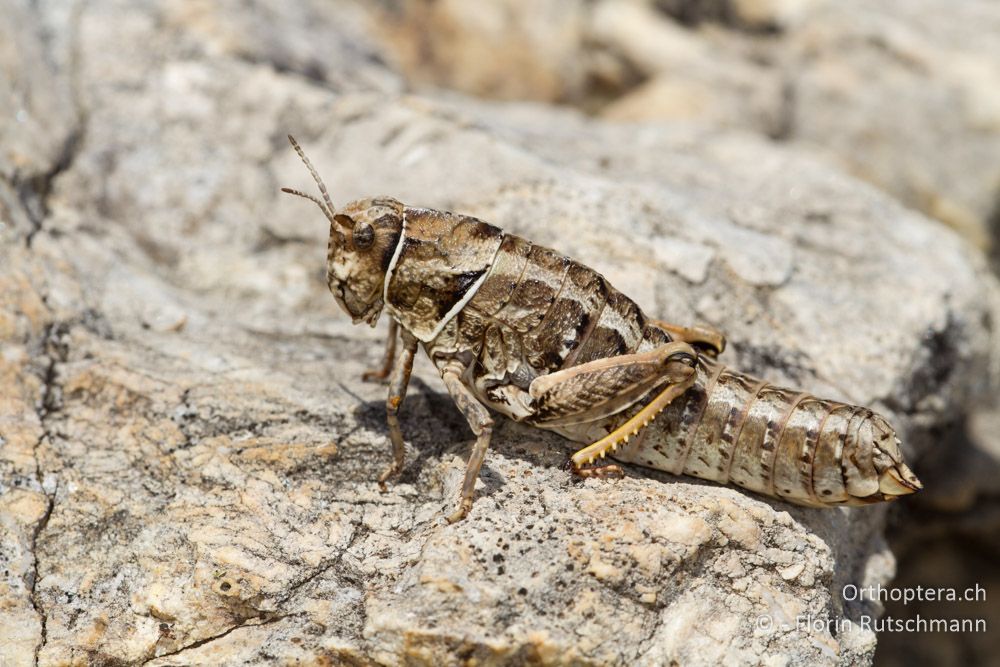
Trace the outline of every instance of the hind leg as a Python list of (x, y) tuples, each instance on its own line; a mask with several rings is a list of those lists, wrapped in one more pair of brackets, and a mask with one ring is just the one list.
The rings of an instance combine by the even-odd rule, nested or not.
[(671, 324), (660, 320), (649, 320), (653, 325), (669, 333), (674, 340), (686, 342), (697, 347), (702, 351), (714, 358), (723, 352), (726, 346), (726, 338), (721, 332), (714, 328), (706, 325), (698, 325), (689, 327)]
[(602, 479), (619, 479), (624, 477), (624, 471), (621, 466), (613, 463), (593, 464), (578, 467), (573, 464), (572, 459), (569, 459), (564, 467), (568, 471), (578, 477), (585, 479), (591, 478)]
[(533, 413), (528, 421), (534, 425), (546, 427), (595, 421), (622, 411), (659, 386), (684, 380), (693, 374), (697, 359), (697, 351), (684, 342), (673, 341), (646, 352), (604, 358), (537, 377), (529, 385)]
[(608, 476), (622, 472), (615, 466), (590, 466), (638, 433), (677, 397), (688, 390), (696, 379), (697, 352), (686, 343), (673, 341), (648, 352), (605, 358), (536, 378), (529, 387), (535, 412), (528, 422), (540, 426), (564, 425), (596, 422), (618, 413), (641, 400), (651, 391), (658, 391), (657, 395), (623, 424), (608, 435), (575, 453), (571, 458), (573, 472), (581, 476)]
[(652, 421), (664, 409), (676, 398), (689, 389), (695, 380), (695, 375), (691, 374), (688, 378), (680, 382), (670, 384), (651, 401), (627, 421), (608, 435), (594, 443), (576, 452), (571, 458), (575, 470), (583, 470), (585, 466), (604, 458), (608, 452), (613, 452), (619, 445), (628, 443), (629, 438), (635, 435)]

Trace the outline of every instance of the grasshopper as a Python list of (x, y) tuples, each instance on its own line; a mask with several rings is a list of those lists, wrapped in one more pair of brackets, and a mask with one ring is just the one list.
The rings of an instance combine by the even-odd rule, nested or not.
[(638, 306), (595, 271), (571, 259), (472, 217), (405, 205), (390, 197), (363, 198), (336, 210), (325, 185), (295, 139), (288, 138), (315, 181), (323, 199), (287, 187), (281, 190), (317, 203), (330, 223), (326, 281), (337, 302), (354, 320), (374, 326), (384, 310), (390, 315), (389, 333), (381, 368), (364, 374), (366, 379), (389, 380), (386, 413), (394, 461), (379, 478), (380, 485), (402, 472), (405, 444), (398, 420), (418, 346), (422, 347), (439, 371), (445, 387), (476, 436), (463, 481), (458, 507), (447, 519), (456, 522), (471, 510), (476, 482), (495, 426), (490, 410), (588, 445), (571, 456), (571, 470), (579, 476), (621, 477), (622, 468), (604, 457), (735, 486), (805, 506), (830, 507), (887, 501), (920, 490), (922, 484), (902, 460), (899, 439), (885, 419), (870, 410), (776, 386), (726, 367), (717, 360), (725, 347), (725, 336), (712, 328), (678, 326), (646, 317)]

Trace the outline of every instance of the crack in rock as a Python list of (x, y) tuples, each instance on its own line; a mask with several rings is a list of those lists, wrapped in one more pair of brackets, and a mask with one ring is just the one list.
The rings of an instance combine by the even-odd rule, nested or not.
[(140, 665), (145, 665), (155, 660), (175, 656), (186, 651), (198, 648), (227, 636), (233, 632), (242, 628), (249, 627), (257, 627), (271, 624), (292, 616), (263, 614), (245, 619), (239, 623), (228, 628), (222, 632), (193, 642), (168, 653), (157, 656), (153, 656), (143, 661)]
[(41, 377), (43, 382), (36, 408), (37, 417), (41, 426), (41, 434), (35, 443), (32, 451), (35, 467), (36, 483), (46, 497), (46, 510), (33, 531), (31, 543), (32, 565), (32, 574), (29, 592), (32, 605), (40, 619), (41, 629), (40, 640), (35, 649), (34, 664), (38, 666), (40, 652), (47, 642), (47, 614), (38, 595), (37, 588), (40, 577), (38, 547), (39, 538), (45, 529), (54, 510), (58, 485), (50, 492), (46, 491), (45, 477), (39, 451), (44, 441), (50, 437), (49, 418), (60, 409), (61, 389), (58, 380), (58, 364), (65, 362), (68, 357), (69, 350), (66, 342), (62, 340), (67, 334), (69, 325), (65, 323), (52, 323), (44, 331), (41, 346), (48, 356), (48, 362)]
[(71, 169), (83, 146), (87, 132), (88, 122), (88, 114), (82, 102), (79, 90), (81, 69), (80, 30), (85, 2), (79, 2), (73, 6), (69, 20), (70, 55), (69, 62), (69, 81), (70, 95), (76, 118), (75, 125), (66, 137), (55, 160), (47, 170), (24, 178), (12, 177), (11, 183), (32, 226), (25, 238), (26, 247), (31, 248), (35, 237), (42, 230), (44, 222), (50, 213), (49, 200), (53, 185), (57, 177)]

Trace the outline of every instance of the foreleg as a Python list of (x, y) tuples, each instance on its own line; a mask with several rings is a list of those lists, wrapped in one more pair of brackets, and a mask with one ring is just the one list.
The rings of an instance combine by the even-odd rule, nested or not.
[(390, 374), (392, 369), (395, 356), (398, 333), (398, 324), (394, 319), (390, 319), (386, 343), (382, 362), (379, 368), (366, 371), (362, 376), (362, 381), (372, 381), (379, 382), (385, 380)]
[(398, 418), (399, 409), (405, 397), (411, 373), (418, 342), (416, 338), (404, 331), (402, 338), (403, 342), (403, 349), (393, 366), (386, 406), (388, 428), (393, 450), (393, 462), (390, 466), (379, 478), (379, 483), (384, 491), (386, 481), (402, 471), (405, 453), (404, 444)]

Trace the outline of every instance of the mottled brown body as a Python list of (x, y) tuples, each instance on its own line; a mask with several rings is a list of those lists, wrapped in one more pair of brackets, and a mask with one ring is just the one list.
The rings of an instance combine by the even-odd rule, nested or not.
[[(639, 399), (632, 409), (608, 416), (585, 414), (587, 420), (572, 424), (551, 424), (551, 416), (533, 405), (530, 387), (535, 378), (598, 359), (652, 350), (672, 340), (670, 334), (649, 322), (636, 304), (612, 287), (601, 275), (575, 261), (467, 217), (465, 224), (475, 226), (497, 252), (482, 278), (481, 255), (476, 256), (476, 278), (482, 281), (478, 290), (424, 347), (438, 367), (456, 359), (467, 369), (462, 379), (485, 405), (511, 418), (556, 431), (577, 442), (590, 443), (610, 433), (643, 405)], [(677, 474), (688, 475), (725, 484), (732, 483), (752, 491), (806, 505), (865, 504), (886, 499), (877, 478), (859, 473), (852, 458), (872, 458), (872, 447), (863, 445), (862, 436), (873, 433), (884, 443), (894, 437), (889, 425), (868, 409), (820, 399), (803, 392), (782, 388), (732, 370), (703, 355), (699, 361), (695, 383), (624, 447), (612, 454), (615, 459)], [(464, 243), (453, 244), (445, 238), (434, 240), (443, 256), (464, 255)], [(391, 280), (388, 304), (398, 310), (392, 298), (395, 279)], [(428, 212), (419, 212), (423, 224)], [(464, 241), (468, 233), (453, 236)]]
[[(885, 420), (868, 410), (784, 389), (724, 367), (714, 359), (724, 346), (723, 336), (710, 330), (679, 327), (647, 318), (638, 306), (589, 267), (474, 218), (439, 211), (408, 207), (388, 197), (356, 201), (336, 212), (315, 172), (325, 201), (294, 191), (318, 203), (331, 222), (328, 275), (331, 292), (356, 321), (374, 325), (384, 307), (393, 320), (384, 368), (374, 375), (385, 378), (393, 367), (387, 410), (395, 461), (381, 481), (402, 469), (403, 443), (396, 416), (405, 393), (414, 352), (421, 345), (442, 374), (445, 385), (477, 435), (456, 520), (468, 511), (476, 478), (488, 445), (493, 423), (484, 405), (509, 417), (590, 444), (572, 457), (574, 469), (583, 474), (596, 471), (587, 467), (606, 455), (644, 466), (739, 486), (759, 493), (810, 506), (868, 504), (919, 490), (919, 482), (902, 461), (896, 436)], [(397, 322), (404, 348), (393, 363)]]

